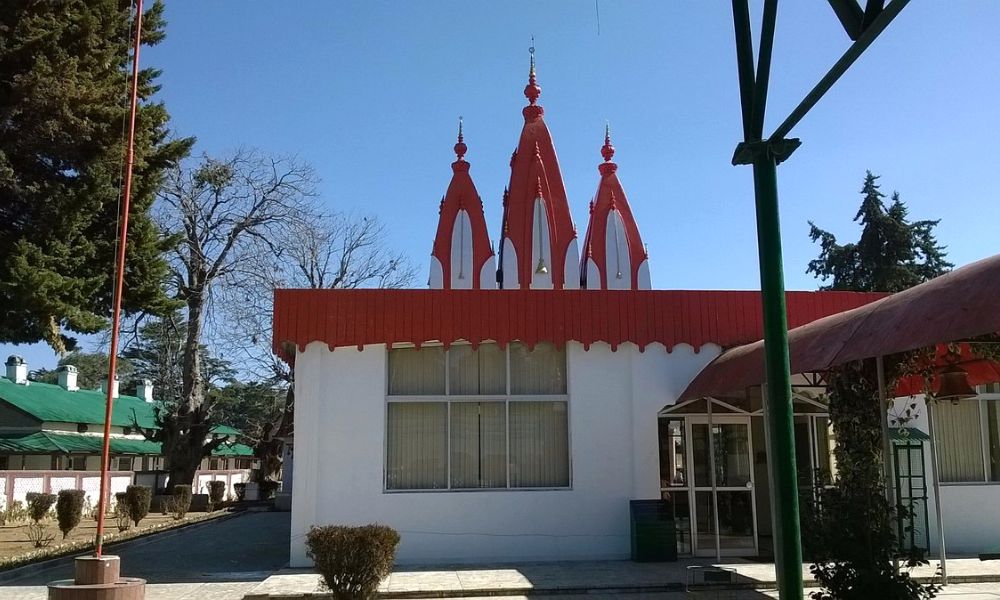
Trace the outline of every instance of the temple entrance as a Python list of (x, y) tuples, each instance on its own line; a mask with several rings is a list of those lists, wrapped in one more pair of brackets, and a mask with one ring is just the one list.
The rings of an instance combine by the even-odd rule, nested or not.
[[(667, 408), (659, 415), (660, 477), (662, 498), (670, 503), (676, 523), (679, 553), (696, 556), (773, 556), (772, 525), (765, 426), (759, 395), (751, 390), (747, 397), (694, 400)], [(816, 397), (797, 396), (794, 401), (796, 449), (801, 501), (807, 501), (818, 487), (828, 482), (831, 470), (832, 442), (825, 403)]]

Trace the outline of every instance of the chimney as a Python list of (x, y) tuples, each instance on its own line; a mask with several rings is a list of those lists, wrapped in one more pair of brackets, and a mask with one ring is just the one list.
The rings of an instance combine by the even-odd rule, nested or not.
[(79, 389), (77, 382), (78, 371), (76, 367), (72, 365), (62, 365), (57, 368), (58, 380), (59, 386), (68, 391), (76, 391)]
[(153, 402), (153, 388), (151, 380), (147, 379), (141, 379), (136, 385), (135, 395), (146, 402)]
[[(112, 393), (112, 398), (119, 398), (119, 382), (118, 377), (116, 374), (113, 382)], [(102, 378), (101, 385), (101, 390), (103, 394), (107, 394), (107, 380)]]
[(28, 385), (28, 380), (27, 376), (28, 372), (28, 368), (24, 358), (16, 355), (10, 355), (6, 361), (6, 378), (17, 384)]

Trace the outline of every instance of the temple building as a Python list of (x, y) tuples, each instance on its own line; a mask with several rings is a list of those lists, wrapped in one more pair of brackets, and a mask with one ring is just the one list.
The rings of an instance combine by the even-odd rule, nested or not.
[[(503, 197), (502, 220), (492, 239), (466, 156), (468, 150), (461, 126), (431, 254), (428, 290), (277, 290), (274, 311), (274, 351), (295, 367), (295, 436), (291, 547), (291, 566), (309, 565), (303, 539), (312, 525), (386, 523), (401, 532), (398, 563), (429, 563), (627, 558), (630, 552), (629, 500), (664, 498), (677, 526), (677, 550), (682, 554), (768, 554), (771, 526), (759, 391), (740, 397), (676, 404), (687, 386), (723, 349), (762, 337), (760, 294), (752, 291), (654, 290), (639, 225), (642, 198), (635, 212), (619, 178), (610, 131), (594, 140), (599, 176), (582, 245), (570, 209), (586, 210), (587, 199), (569, 200), (540, 98), (541, 90), (532, 56), (522, 112), (524, 119)], [(825, 409), (802, 380), (795, 404), (803, 427), (797, 431), (807, 473), (830, 468)], [(882, 295), (845, 292), (788, 292), (788, 318), (792, 327), (873, 301)]]

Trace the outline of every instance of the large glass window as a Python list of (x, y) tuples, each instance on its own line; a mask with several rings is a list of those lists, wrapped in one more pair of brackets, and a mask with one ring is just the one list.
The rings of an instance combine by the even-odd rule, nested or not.
[(968, 483), (990, 481), (1000, 481), (1000, 389), (993, 386), (980, 386), (978, 398), (951, 403), (940, 402), (934, 406), (934, 434), (938, 441), (940, 478), (941, 482)]
[(415, 348), (401, 348), (390, 350), (388, 359), (389, 381), (389, 395), (443, 395), (445, 391), (445, 353), (442, 347), (424, 347), (419, 349)]
[[(570, 467), (565, 352), (549, 344), (539, 344), (531, 351), (521, 344), (510, 344), (506, 350), (488, 342), (473, 350), (471, 345), (455, 345), (446, 351), (440, 347), (389, 349), (386, 474), (386, 490), (403, 490), (535, 488), (557, 488), (570, 486)], [(405, 396), (425, 396), (419, 400)]]
[(388, 489), (447, 489), (448, 439), (448, 404), (441, 402), (414, 402), (410, 403), (389, 403), (388, 408), (387, 439), (387, 463), (386, 484)]

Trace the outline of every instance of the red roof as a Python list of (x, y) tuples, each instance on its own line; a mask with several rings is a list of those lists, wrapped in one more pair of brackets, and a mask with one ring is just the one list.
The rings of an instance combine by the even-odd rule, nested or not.
[[(530, 346), (548, 341), (560, 346), (571, 340), (590, 346), (596, 342), (608, 342), (613, 348), (630, 341), (642, 349), (655, 341), (670, 349), (683, 342), (697, 349), (708, 342), (727, 347), (761, 338), (762, 333), (760, 292), (753, 291), (517, 290), (286, 290), (275, 290), (273, 326), (273, 350), (287, 361), (294, 361), (294, 348), (304, 349), (309, 343), (319, 341), (331, 348), (375, 344), (439, 342), (448, 345), (461, 339), (476, 344), (490, 339), (504, 345), (516, 339)], [(847, 292), (787, 292), (787, 306), (791, 328), (834, 313), (861, 306), (885, 295)]]
[[(997, 308), (1000, 295), (1000, 254), (970, 264), (856, 310), (829, 317), (789, 331), (789, 352), (791, 371), (795, 373), (819, 371), (856, 360), (892, 354), (948, 342), (964, 340), (986, 334), (1000, 332), (1000, 312)], [(728, 350), (703, 369), (681, 396), (681, 400), (740, 390), (762, 383), (764, 371), (763, 340)]]

